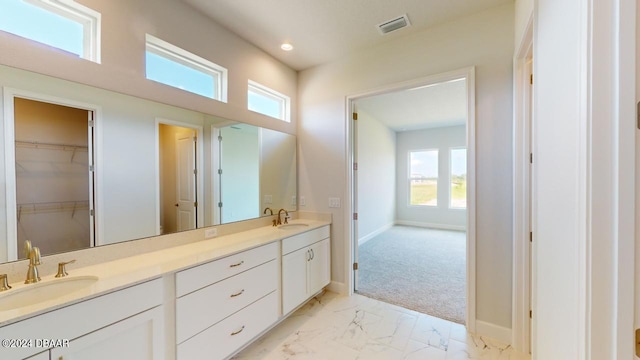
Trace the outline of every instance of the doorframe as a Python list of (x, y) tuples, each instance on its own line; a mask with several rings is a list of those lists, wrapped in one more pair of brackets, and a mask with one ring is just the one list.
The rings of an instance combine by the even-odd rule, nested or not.
[(91, 219), (93, 225), (92, 246), (100, 246), (104, 237), (104, 229), (102, 216), (96, 216), (103, 213), (103, 192), (98, 190), (102, 188), (103, 182), (102, 171), (96, 167), (102, 163), (102, 133), (102, 107), (98, 105), (37, 92), (10, 87), (3, 87), (3, 111), (5, 166), (5, 179), (6, 183), (5, 192), (6, 214), (6, 241), (7, 261), (13, 261), (18, 259), (17, 234), (17, 213), (15, 153), (15, 149), (13, 145), (15, 141), (15, 118), (14, 99), (19, 98), (80, 109), (93, 112), (94, 127), (93, 148), (94, 179), (93, 194), (90, 198), (90, 208), (93, 204), (94, 215)]
[(531, 333), (530, 329), (531, 321), (529, 312), (532, 308), (530, 275), (535, 274), (532, 270), (535, 263), (529, 240), (533, 220), (531, 219), (533, 202), (530, 196), (533, 187), (529, 180), (533, 178), (530, 155), (533, 151), (531, 138), (533, 117), (532, 112), (533, 101), (531, 96), (530, 75), (532, 71), (527, 64), (533, 56), (533, 14), (531, 14), (524, 35), (514, 58), (514, 78), (513, 159), (513, 233), (512, 319), (512, 346), (518, 351), (526, 353), (531, 352), (530, 345)]
[(160, 210), (161, 206), (160, 185), (160, 149), (159, 128), (161, 124), (186, 128), (194, 130), (197, 134), (196, 153), (196, 164), (197, 168), (196, 181), (196, 201), (198, 204), (198, 209), (196, 209), (197, 228), (204, 227), (204, 212), (205, 207), (204, 194), (204, 135), (203, 126), (197, 125), (182, 121), (158, 117), (155, 117), (155, 165), (156, 207), (156, 234), (160, 236)]
[(346, 101), (345, 128), (346, 163), (347, 185), (345, 191), (347, 201), (345, 201), (345, 240), (345, 255), (344, 259), (346, 287), (342, 292), (352, 296), (354, 292), (354, 275), (353, 264), (357, 240), (354, 235), (354, 229), (353, 210), (355, 206), (354, 177), (353, 163), (354, 157), (354, 136), (352, 115), (355, 101), (362, 98), (434, 84), (455, 79), (466, 78), (467, 90), (467, 122), (466, 126), (467, 142), (467, 167), (468, 173), (467, 196), (467, 242), (466, 251), (467, 300), (466, 323), (467, 331), (476, 332), (476, 161), (475, 108), (475, 67), (473, 66), (447, 72), (387, 85), (373, 90), (347, 96)]

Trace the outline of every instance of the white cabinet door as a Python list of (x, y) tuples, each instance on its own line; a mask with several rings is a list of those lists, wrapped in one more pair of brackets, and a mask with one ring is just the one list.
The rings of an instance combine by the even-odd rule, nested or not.
[(310, 257), (309, 248), (305, 247), (282, 257), (282, 306), (283, 315), (285, 315), (295, 308), (308, 298), (307, 291), (307, 264)]
[(24, 359), (25, 360), (50, 360), (50, 353), (47, 349), (47, 351), (40, 353)]
[(329, 239), (326, 239), (314, 244), (310, 248), (311, 259), (308, 262), (307, 278), (308, 276), (308, 296), (314, 295), (329, 283), (330, 279), (330, 264)]
[(110, 360), (114, 359), (123, 360), (164, 360), (164, 334), (163, 307), (159, 306), (78, 338), (70, 342), (69, 347), (51, 349), (51, 358), (58, 360)]

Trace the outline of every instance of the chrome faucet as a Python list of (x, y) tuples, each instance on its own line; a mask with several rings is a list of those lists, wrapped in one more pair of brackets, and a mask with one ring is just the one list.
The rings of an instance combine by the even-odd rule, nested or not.
[(38, 283), (41, 279), (38, 273), (37, 265), (41, 265), (40, 258), (40, 251), (38, 247), (32, 247), (30, 240), (26, 240), (24, 247), (25, 253), (29, 260), (29, 265), (26, 279), (24, 284)]
[(289, 215), (287, 211), (288, 210), (282, 209), (281, 208), (278, 212), (277, 226), (278, 225), (284, 224), (283, 223), (281, 219), (281, 214), (283, 211), (285, 212), (284, 223), (285, 224), (289, 223), (288, 222)]

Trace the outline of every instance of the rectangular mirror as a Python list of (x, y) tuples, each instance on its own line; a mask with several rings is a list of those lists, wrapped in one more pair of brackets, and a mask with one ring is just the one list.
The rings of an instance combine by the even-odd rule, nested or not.
[(7, 233), (0, 240), (0, 261), (9, 261), (24, 257), (19, 252), (25, 239), (41, 248), (43, 255), (93, 246), (97, 246), (264, 216), (283, 208), (289, 211), (296, 211), (296, 136), (218, 117), (0, 65), (0, 85), (3, 91), (2, 118), (5, 139), (0, 174), (5, 179), (6, 189), (0, 196), (0, 233)]

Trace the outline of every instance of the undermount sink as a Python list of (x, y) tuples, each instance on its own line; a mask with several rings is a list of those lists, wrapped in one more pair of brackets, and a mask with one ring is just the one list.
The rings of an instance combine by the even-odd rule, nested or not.
[(56, 278), (38, 283), (28, 285), (15, 289), (11, 289), (4, 292), (0, 293), (0, 311), (6, 311), (28, 306), (43, 302), (64, 296), (71, 293), (84, 289), (94, 284), (99, 278), (95, 276), (75, 276), (77, 277), (60, 278)]
[(301, 229), (305, 228), (309, 226), (309, 224), (303, 223), (288, 223), (290, 224), (285, 224), (279, 225), (279, 227), (277, 228), (284, 230), (294, 230)]

